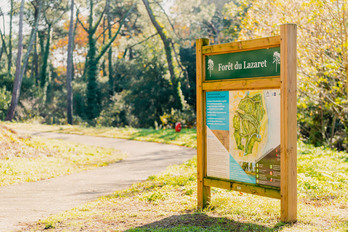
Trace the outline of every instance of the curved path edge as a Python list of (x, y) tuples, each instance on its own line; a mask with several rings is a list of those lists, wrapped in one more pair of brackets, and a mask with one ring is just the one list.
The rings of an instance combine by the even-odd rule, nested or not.
[(51, 215), (76, 207), (81, 204), (105, 195), (111, 194), (115, 191), (129, 187), (134, 183), (146, 180), (151, 175), (157, 174), (166, 169), (169, 165), (180, 164), (193, 157), (196, 153), (194, 149), (171, 145), (147, 142), (100, 137), (56, 133), (15, 130), (20, 134), (24, 134), (68, 141), (117, 149), (128, 154), (127, 158), (117, 163), (112, 164), (108, 166), (69, 175), (36, 182), (26, 183), (0, 187), (0, 231), (10, 231), (23, 229), (20, 224), (41, 220)]

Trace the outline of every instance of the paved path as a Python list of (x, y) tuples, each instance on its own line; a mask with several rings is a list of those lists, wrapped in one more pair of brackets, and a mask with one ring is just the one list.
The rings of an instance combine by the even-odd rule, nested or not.
[(64, 176), (42, 181), (13, 185), (4, 187), (0, 187), (0, 231), (9, 231), (21, 229), (20, 223), (31, 222), (46, 218), (48, 216), (77, 206), (82, 203), (95, 199), (98, 197), (109, 194), (117, 190), (125, 188), (136, 182), (146, 180), (148, 176), (158, 173), (166, 168), (169, 164), (179, 164), (191, 158), (195, 155), (195, 150), (178, 146), (127, 140), (109, 138), (51, 133), (23, 131), (18, 132), (23, 133), (57, 139), (63, 139), (69, 141), (119, 149), (124, 152), (128, 153), (128, 157), (123, 161), (104, 167), (67, 176)]

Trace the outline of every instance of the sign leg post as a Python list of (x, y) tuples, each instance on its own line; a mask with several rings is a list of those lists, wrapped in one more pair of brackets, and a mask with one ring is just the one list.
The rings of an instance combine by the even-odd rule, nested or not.
[(296, 24), (285, 24), (280, 26), (281, 45), (280, 49), (281, 59), (281, 137), (281, 214), (281, 221), (286, 222), (295, 222), (297, 219), (297, 83), (296, 38)]
[(205, 208), (209, 203), (211, 194), (209, 186), (204, 186), (204, 177), (206, 177), (207, 170), (206, 165), (206, 153), (205, 134), (205, 114), (204, 116), (205, 99), (202, 87), (204, 67), (204, 62), (202, 54), (202, 46), (209, 45), (209, 39), (203, 39), (196, 39), (196, 69), (197, 77), (196, 75), (197, 87), (197, 111), (196, 115), (197, 119), (196, 125), (197, 129), (197, 190), (198, 208), (201, 209)]

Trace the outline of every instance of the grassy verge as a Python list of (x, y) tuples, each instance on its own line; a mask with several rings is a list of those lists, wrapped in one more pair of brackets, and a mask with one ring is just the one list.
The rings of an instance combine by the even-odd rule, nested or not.
[(13, 129), (17, 129), (37, 131), (48, 132), (62, 133), (95, 136), (117, 138), (153, 142), (171, 144), (195, 148), (196, 146), (196, 129), (183, 129), (180, 133), (176, 133), (174, 129), (162, 129), (158, 130), (152, 129), (140, 129), (127, 127), (125, 128), (121, 128), (99, 127), (95, 128), (91, 127), (76, 126), (66, 125), (50, 125), (38, 124), (16, 123), (6, 123), (7, 126)]
[(300, 143), (298, 157), (298, 190), (299, 194), (298, 213), (298, 222), (294, 224), (285, 224), (279, 223), (280, 213), (280, 202), (277, 200), (213, 188), (212, 193), (212, 202), (209, 208), (203, 211), (196, 211), (196, 160), (192, 159), (184, 164), (170, 167), (164, 172), (158, 175), (150, 177), (146, 182), (135, 184), (131, 188), (103, 197), (74, 209), (48, 218), (35, 224), (29, 224), (25, 231), (116, 231), (267, 231), (348, 231), (348, 225), (348, 154), (323, 148), (316, 148)]
[(39, 138), (40, 137), (23, 138), (3, 127), (0, 127), (0, 186), (4, 186), (17, 183), (36, 181), (74, 173), (93, 168), (107, 165), (123, 159), (125, 155), (113, 149), (85, 145), (56, 140)]

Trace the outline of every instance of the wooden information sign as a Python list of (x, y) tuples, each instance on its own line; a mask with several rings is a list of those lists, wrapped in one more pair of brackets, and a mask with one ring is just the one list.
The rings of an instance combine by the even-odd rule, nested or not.
[(197, 160), (198, 182), (198, 208), (204, 208), (209, 204), (211, 195), (210, 188), (215, 187), (233, 190), (268, 197), (281, 199), (281, 220), (285, 222), (293, 222), (297, 220), (297, 110), (296, 106), (297, 100), (296, 75), (297, 71), (296, 58), (296, 25), (292, 24), (280, 25), (280, 36), (215, 45), (209, 45), (209, 39), (197, 39), (196, 44), (197, 86)]

